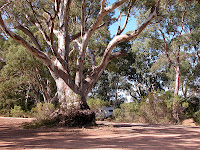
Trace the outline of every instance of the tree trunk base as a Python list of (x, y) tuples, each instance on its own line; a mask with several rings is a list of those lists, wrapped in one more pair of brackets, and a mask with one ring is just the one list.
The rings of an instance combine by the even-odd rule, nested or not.
[(94, 112), (90, 111), (92, 110), (86, 109), (88, 110), (80, 110), (73, 112), (62, 114), (59, 113), (55, 118), (52, 119), (55, 120), (58, 124), (58, 125), (62, 126), (75, 127), (79, 127), (86, 126), (95, 125), (95, 116)]
[(50, 117), (53, 123), (54, 124), (60, 126), (74, 127), (91, 126), (96, 124), (95, 121), (95, 113), (89, 109), (74, 109), (76, 108), (70, 109), (63, 109), (63, 107), (61, 107), (55, 111)]
[(175, 97), (175, 99), (173, 101), (173, 112), (172, 112), (174, 120), (175, 120), (177, 124), (180, 124), (181, 120), (180, 122), (180, 115), (179, 106), (179, 102), (177, 101), (177, 97)]

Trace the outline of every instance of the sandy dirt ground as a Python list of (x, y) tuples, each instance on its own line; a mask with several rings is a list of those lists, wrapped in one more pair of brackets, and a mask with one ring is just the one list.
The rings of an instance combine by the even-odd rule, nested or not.
[(8, 118), (0, 117), (0, 150), (7, 150), (5, 149), (14, 150), (28, 149), (31, 150), (57, 150), (74, 149), (81, 150), (85, 149), (94, 150), (138, 150), (136, 149), (145, 150), (200, 150), (200, 127), (191, 126), (187, 126), (161, 125), (150, 125), (146, 124), (124, 123), (96, 122), (99, 124), (104, 124), (97, 127), (83, 128), (59, 128), (37, 129), (23, 129), (20, 125), (24, 122), (30, 122), (32, 119)]

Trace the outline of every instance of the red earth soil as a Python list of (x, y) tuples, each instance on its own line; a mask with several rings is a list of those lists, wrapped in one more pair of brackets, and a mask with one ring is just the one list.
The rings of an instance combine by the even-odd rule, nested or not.
[(96, 127), (82, 128), (54, 128), (32, 129), (22, 129), (21, 124), (25, 122), (29, 122), (33, 119), (14, 118), (10, 118), (0, 117), (0, 150), (4, 150), (8, 149), (13, 150), (29, 149), (30, 150), (55, 150), (74, 149), (81, 150), (85, 149), (102, 150), (138, 150), (136, 149), (145, 150), (200, 150), (200, 127), (193, 126), (169, 125), (156, 125), (129, 123), (122, 123), (100, 122), (96, 122), (101, 125)]

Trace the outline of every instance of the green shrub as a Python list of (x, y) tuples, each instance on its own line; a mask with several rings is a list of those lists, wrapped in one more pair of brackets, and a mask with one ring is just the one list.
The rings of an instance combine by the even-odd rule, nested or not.
[(195, 112), (196, 114), (200, 109), (200, 99), (196, 97), (189, 97), (191, 98), (187, 99), (187, 101), (186, 101), (188, 105), (186, 109), (185, 108), (185, 112), (184, 112), (187, 118), (194, 118), (194, 120), (197, 120), (195, 116), (196, 116)]
[(9, 117), (10, 115), (10, 109), (4, 108), (2, 109), (0, 109), (0, 116)]
[(139, 104), (137, 103), (131, 102), (133, 103), (124, 103), (120, 105), (120, 108), (115, 109), (113, 114), (116, 121), (125, 122), (138, 122), (139, 118)]
[(140, 113), (141, 117), (145, 120), (145, 122), (153, 124), (170, 124), (174, 122), (174, 120), (172, 116), (173, 98), (173, 93), (169, 91), (165, 92), (167, 93), (161, 93), (163, 94), (156, 92), (149, 92), (145, 98), (143, 99), (141, 104), (140, 105)]
[(171, 110), (168, 110), (165, 103), (154, 103), (145, 102), (141, 103), (140, 111), (140, 115), (146, 123), (156, 124), (160, 123), (158, 124), (168, 124), (172, 123), (172, 115), (170, 111)]
[(37, 120), (48, 120), (50, 115), (52, 114), (55, 109), (54, 105), (50, 103), (38, 103), (36, 107), (32, 108), (31, 113), (33, 116), (34, 118), (35, 116)]
[(114, 116), (116, 120), (116, 121), (131, 122), (144, 122), (153, 124), (157, 124), (159, 123), (164, 124), (168, 124), (173, 123), (174, 120), (172, 116), (173, 93), (168, 91), (168, 92), (165, 93), (149, 92), (145, 98), (143, 99), (142, 99), (140, 103), (136, 103), (132, 102), (133, 103), (127, 103), (121, 104), (119, 109), (115, 109), (114, 112)]
[(196, 111), (193, 115), (193, 117), (196, 123), (199, 124), (200, 124), (200, 110)]
[(120, 122), (124, 122), (124, 118), (125, 114), (124, 110), (120, 109), (122, 108), (117, 108), (115, 109), (114, 110), (113, 115), (116, 121)]
[(21, 109), (21, 106), (14, 106), (13, 110), (12, 108), (10, 114), (12, 117), (26, 117), (26, 113)]
[(92, 111), (96, 113), (97, 111), (98, 113), (98, 109), (104, 106), (108, 106), (109, 102), (108, 101), (104, 101), (98, 98), (95, 99), (91, 98), (92, 99), (88, 99), (87, 102), (88, 105)]
[(200, 103), (199, 98), (194, 98), (194, 97), (187, 100), (179, 96), (174, 97), (174, 93), (172, 91), (169, 91), (165, 92), (149, 92), (146, 97), (143, 98), (140, 103), (125, 103), (120, 105), (120, 108), (114, 110), (114, 117), (116, 121), (125, 122), (144, 122), (154, 124), (173, 124), (177, 122), (177, 121), (173, 114), (173, 101), (176, 101), (176, 113), (178, 117), (179, 120), (182, 121), (187, 118), (194, 118), (195, 121), (199, 124), (200, 124)]

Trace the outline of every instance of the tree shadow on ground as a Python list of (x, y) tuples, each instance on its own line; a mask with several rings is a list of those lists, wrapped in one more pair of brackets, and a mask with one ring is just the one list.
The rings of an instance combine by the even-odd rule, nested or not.
[(96, 127), (83, 129), (63, 128), (34, 129), (25, 129), (0, 126), (0, 149), (98, 149), (104, 148), (111, 149), (131, 149), (129, 150), (138, 149), (154, 150), (158, 149), (160, 150), (167, 149), (179, 149), (183, 150), (186, 149), (190, 149), (194, 150), (200, 149), (200, 127), (175, 126), (151, 125), (137, 124), (134, 125), (125, 126), (109, 127), (101, 126), (101, 128)]

